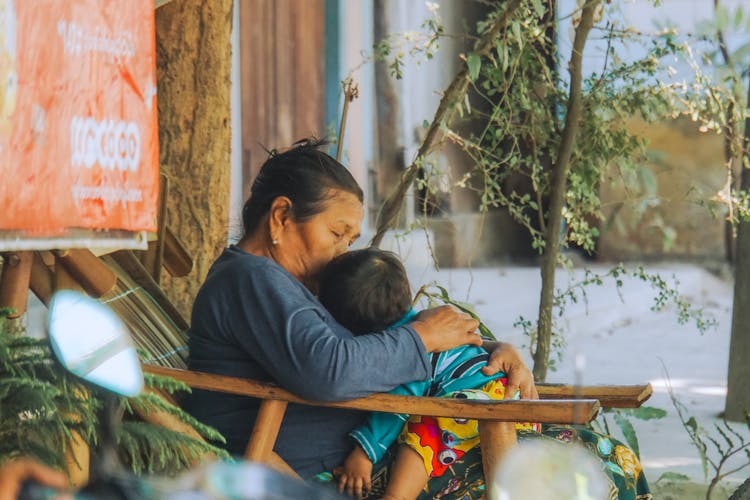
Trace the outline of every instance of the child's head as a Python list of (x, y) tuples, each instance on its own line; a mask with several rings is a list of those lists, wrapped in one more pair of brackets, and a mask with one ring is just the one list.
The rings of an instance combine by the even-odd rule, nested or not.
[(390, 252), (371, 247), (365, 249), (350, 251), (335, 258), (325, 268), (321, 277), (319, 291), (319, 300), (339, 323), (356, 335), (380, 331), (400, 320), (411, 309), (411, 293), (406, 271), (396, 255)]

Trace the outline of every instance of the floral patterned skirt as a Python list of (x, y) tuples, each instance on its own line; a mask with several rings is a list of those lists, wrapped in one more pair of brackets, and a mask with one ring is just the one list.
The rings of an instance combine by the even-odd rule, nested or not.
[[(565, 442), (576, 442), (582, 445), (601, 461), (603, 470), (610, 481), (610, 500), (652, 500), (651, 494), (640, 464), (634, 453), (625, 445), (611, 437), (582, 426), (562, 426), (544, 424), (541, 432), (525, 430), (518, 431), (519, 442), (526, 440), (549, 439)], [(442, 476), (431, 478), (426, 488), (418, 498), (422, 500), (433, 499), (453, 499), (470, 500), (483, 498), (486, 490), (484, 482), (480, 446), (475, 446), (448, 468)], [(373, 469), (372, 488), (368, 497), (373, 499), (382, 497), (389, 477), (390, 468), (396, 452), (392, 449)]]

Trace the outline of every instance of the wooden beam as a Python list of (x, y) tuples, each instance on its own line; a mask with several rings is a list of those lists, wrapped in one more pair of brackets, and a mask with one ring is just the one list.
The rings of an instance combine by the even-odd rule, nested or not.
[(68, 249), (54, 252), (57, 258), (57, 262), (61, 264), (66, 270), (81, 286), (88, 294), (94, 297), (101, 297), (113, 289), (117, 282), (117, 277), (105, 264), (88, 249)]
[(653, 391), (651, 384), (633, 385), (607, 385), (585, 386), (576, 386), (565, 384), (536, 384), (540, 399), (598, 399), (602, 407), (613, 408), (638, 408), (652, 395)]
[(52, 294), (54, 290), (55, 279), (53, 273), (45, 263), (39, 252), (34, 252), (31, 271), (30, 282), (29, 286), (32, 291), (44, 305), (48, 305), (51, 299)]
[(589, 399), (569, 400), (511, 400), (495, 401), (463, 400), (444, 398), (401, 396), (389, 394), (377, 394), (353, 400), (340, 402), (322, 402), (305, 400), (273, 384), (246, 379), (143, 364), (144, 372), (172, 377), (194, 388), (296, 403), (314, 406), (322, 406), (384, 412), (449, 417), (459, 416), (473, 419), (506, 422), (526, 422), (584, 424), (592, 420), (598, 413), (600, 406), (598, 401)]

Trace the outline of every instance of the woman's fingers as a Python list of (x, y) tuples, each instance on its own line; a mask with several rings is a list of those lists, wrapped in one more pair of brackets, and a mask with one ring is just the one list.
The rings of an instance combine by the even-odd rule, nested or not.
[(523, 399), (538, 399), (538, 393), (535, 386), (533, 378), (533, 374), (525, 364), (519, 352), (511, 345), (503, 342), (499, 342), (492, 351), (487, 366), (481, 370), (486, 375), (493, 375), (499, 372), (503, 372), (507, 376), (508, 380), (506, 387), (505, 399), (511, 399), (515, 397), (516, 393), (520, 391), (520, 397)]
[(447, 305), (438, 307), (421, 312), (417, 319), (412, 325), (419, 335), (428, 351), (435, 352), (448, 350), (463, 345), (481, 345), (481, 337), (475, 333), (479, 325), (479, 321), (469, 315), (458, 310), (451, 306)]
[(520, 399), (538, 399), (538, 394), (535, 386), (533, 382), (533, 375), (525, 365), (513, 365), (507, 374), (508, 379), (508, 383), (506, 387), (505, 399), (513, 399), (520, 392)]

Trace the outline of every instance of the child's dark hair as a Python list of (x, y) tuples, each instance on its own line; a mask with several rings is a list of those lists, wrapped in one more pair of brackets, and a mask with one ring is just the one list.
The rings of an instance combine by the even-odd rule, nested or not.
[(411, 292), (405, 269), (397, 256), (391, 252), (370, 247), (365, 249), (349, 251), (333, 259), (322, 272), (319, 289), (319, 300), (339, 323), (356, 335), (381, 331), (400, 320), (411, 309)]

